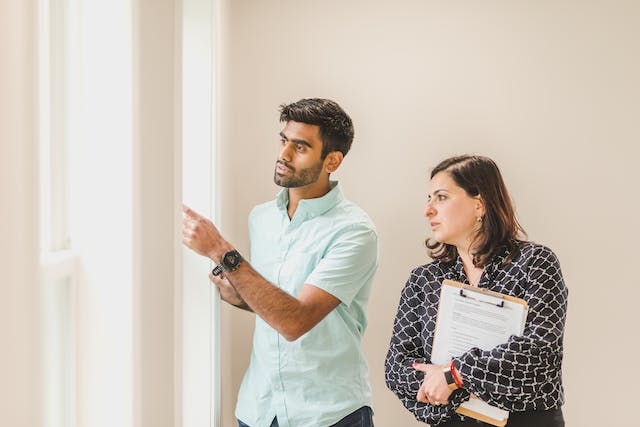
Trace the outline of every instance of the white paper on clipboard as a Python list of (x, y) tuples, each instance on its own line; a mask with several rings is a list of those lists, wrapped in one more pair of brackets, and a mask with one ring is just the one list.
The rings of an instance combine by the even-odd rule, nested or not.
[[(444, 280), (442, 285), (431, 359), (431, 363), (440, 365), (448, 364), (452, 357), (458, 356), (470, 349), (476, 347), (486, 351), (508, 341), (511, 335), (523, 335), (528, 309), (526, 301), (515, 297), (498, 293), (449, 280)], [(472, 417), (497, 426), (503, 426), (507, 423), (508, 412), (476, 399), (462, 404), (457, 410), (460, 414)]]

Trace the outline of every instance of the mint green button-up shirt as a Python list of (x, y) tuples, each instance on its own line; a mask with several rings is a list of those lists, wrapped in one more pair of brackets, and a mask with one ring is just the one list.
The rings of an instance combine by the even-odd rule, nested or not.
[(287, 215), (288, 189), (283, 189), (275, 200), (255, 207), (249, 218), (252, 266), (269, 281), (295, 297), (304, 284), (311, 284), (330, 293), (342, 302), (311, 330), (293, 342), (289, 342), (259, 317), (256, 318), (251, 360), (240, 389), (235, 417), (252, 427), (269, 427), (276, 415), (280, 427), (321, 427), (330, 426), (362, 406), (372, 406), (367, 364), (361, 348), (361, 339), (367, 324), (366, 313), (371, 284), (378, 262), (378, 245), (375, 227), (365, 212), (345, 198), (337, 182), (331, 182), (332, 190), (321, 198), (301, 200), (292, 220)]

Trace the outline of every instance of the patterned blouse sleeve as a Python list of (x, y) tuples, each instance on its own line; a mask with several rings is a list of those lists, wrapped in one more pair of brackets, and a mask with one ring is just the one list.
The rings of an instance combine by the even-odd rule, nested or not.
[(402, 292), (389, 348), (385, 363), (385, 378), (387, 386), (401, 401), (406, 408), (420, 421), (431, 422), (443, 420), (450, 417), (453, 408), (458, 406), (470, 396), (466, 391), (460, 390), (450, 396), (450, 405), (444, 406), (435, 406), (416, 401), (416, 396), (424, 377), (423, 373), (413, 368), (413, 362), (424, 363), (429, 363), (429, 359), (425, 356), (422, 330), (424, 326), (423, 319), (435, 313), (427, 313), (424, 303), (425, 293), (422, 289), (426, 281), (424, 276), (417, 274), (414, 269)]
[(557, 408), (562, 402), (556, 401), (563, 398), (561, 380), (562, 344), (568, 294), (561, 272), (558, 260), (553, 252), (547, 248), (538, 245), (526, 266), (525, 299), (530, 306), (523, 336), (512, 336), (507, 343), (498, 346), (489, 351), (485, 351), (475, 348), (452, 360), (461, 374), (466, 390), (476, 394), (483, 400), (510, 411), (519, 411)]

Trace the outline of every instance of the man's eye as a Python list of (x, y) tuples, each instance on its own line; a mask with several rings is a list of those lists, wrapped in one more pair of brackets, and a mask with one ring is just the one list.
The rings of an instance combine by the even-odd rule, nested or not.
[(297, 143), (296, 148), (298, 151), (302, 151), (304, 150), (304, 146), (302, 144), (298, 144)]

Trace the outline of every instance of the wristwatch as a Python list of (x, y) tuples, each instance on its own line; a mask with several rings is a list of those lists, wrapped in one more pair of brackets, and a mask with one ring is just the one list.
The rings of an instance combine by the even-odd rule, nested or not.
[(450, 367), (446, 367), (448, 368), (443, 369), (444, 376), (448, 386), (449, 390), (455, 390), (459, 388), (455, 380), (452, 372), (451, 371)]
[(234, 249), (224, 253), (220, 261), (220, 264), (215, 267), (212, 271), (213, 276), (217, 276), (223, 272), (232, 272), (238, 269), (243, 260), (243, 258), (238, 251)]

